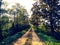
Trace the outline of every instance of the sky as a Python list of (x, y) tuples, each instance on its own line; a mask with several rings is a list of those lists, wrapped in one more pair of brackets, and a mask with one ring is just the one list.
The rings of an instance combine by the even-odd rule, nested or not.
[(31, 14), (31, 10), (30, 9), (32, 8), (32, 4), (36, 1), (30, 0), (2, 0), (8, 2), (9, 4), (8, 8), (9, 7), (10, 9), (11, 5), (13, 5), (15, 3), (19, 3), (26, 8), (29, 15)]

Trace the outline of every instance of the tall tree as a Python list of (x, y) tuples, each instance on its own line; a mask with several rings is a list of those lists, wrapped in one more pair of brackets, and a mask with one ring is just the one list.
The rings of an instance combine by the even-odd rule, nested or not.
[(32, 10), (31, 8), (32, 12), (32, 14), (31, 19), (32, 17), (31, 21), (36, 24), (33, 24), (37, 26), (38, 26), (40, 22), (40, 17), (42, 17), (43, 18), (46, 14), (42, 11), (45, 10), (49, 11), (50, 10), (49, 6), (45, 3), (43, 2), (45, 1), (40, 0), (36, 2), (33, 4)]
[[(2, 24), (1, 21), (1, 17), (0, 18), (0, 39), (1, 37), (0, 42), (2, 39), (2, 35), (1, 24)], [(2, 0), (0, 0), (0, 16), (1, 16), (1, 12)]]
[(59, 0), (44, 0), (46, 4), (47, 3), (49, 5), (50, 9), (49, 14), (51, 27), (51, 31), (53, 34), (54, 30), (54, 22), (56, 25), (56, 21), (54, 21), (58, 19), (59, 21), (60, 17), (57, 12), (60, 10), (59, 7), (60, 9), (60, 5), (57, 4), (59, 4)]
[[(50, 22), (51, 31), (53, 34), (54, 30), (54, 22), (56, 25), (57, 21), (56, 21), (57, 19), (59, 24), (60, 17), (57, 12), (58, 12), (59, 8), (60, 7), (58, 3), (59, 3), (59, 0), (38, 0), (37, 2), (33, 4), (32, 12), (33, 12), (32, 17), (36, 19), (35, 20), (37, 19), (36, 23), (38, 24), (38, 19), (40, 18), (38, 18), (33, 17), (34, 14), (36, 17), (38, 16), (42, 16), (44, 18), (48, 19)], [(58, 25), (57, 23), (56, 27)], [(33, 20), (33, 22), (34, 22), (34, 21)]]
[[(20, 30), (20, 28), (19, 27), (24, 26), (25, 25), (26, 28), (26, 25), (28, 25), (28, 13), (27, 13), (27, 10), (22, 6), (19, 3), (16, 3), (15, 5), (12, 6), (12, 8), (8, 10), (8, 11), (10, 15), (13, 15), (13, 19), (14, 21), (13, 21), (13, 27), (12, 28), (13, 28), (13, 30), (17, 30), (17, 29)], [(19, 28), (19, 29), (18, 29)]]
[(28, 19), (28, 15), (27, 10), (18, 3), (16, 3), (16, 4), (12, 6), (12, 9), (8, 9), (8, 11), (10, 15), (14, 15), (14, 24), (16, 22), (17, 23), (24, 20), (24, 21)]

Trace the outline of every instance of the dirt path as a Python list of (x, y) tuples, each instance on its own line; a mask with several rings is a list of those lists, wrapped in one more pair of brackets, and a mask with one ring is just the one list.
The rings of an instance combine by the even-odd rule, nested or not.
[(44, 45), (44, 41), (43, 43), (42, 39), (40, 39), (34, 31), (35, 30), (31, 30), (31, 29), (27, 31), (21, 38), (17, 39), (17, 41), (13, 42), (13, 44), (11, 45)]

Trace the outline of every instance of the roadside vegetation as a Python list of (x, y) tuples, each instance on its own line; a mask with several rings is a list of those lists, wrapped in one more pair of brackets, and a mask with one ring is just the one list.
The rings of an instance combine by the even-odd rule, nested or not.
[[(39, 0), (39, 2), (37, 1), (34, 3), (32, 8), (31, 9), (32, 13), (30, 18), (29, 19), (29, 15), (27, 11), (23, 6), (18, 3), (15, 3), (15, 5), (12, 5), (12, 8), (7, 8), (6, 10), (6, 8), (8, 5), (8, 3), (6, 2), (4, 2), (1, 0), (0, 3), (0, 45), (7, 45), (13, 42), (14, 41), (15, 41), (28, 31), (30, 28), (33, 28), (34, 30), (41, 39), (43, 39), (43, 41), (44, 41), (46, 45), (60, 45), (60, 14), (59, 10), (60, 12), (60, 7), (59, 0), (52, 0), (54, 1), (50, 0), (51, 1), (47, 0)], [(5, 6), (5, 8), (1, 8), (3, 6)]]

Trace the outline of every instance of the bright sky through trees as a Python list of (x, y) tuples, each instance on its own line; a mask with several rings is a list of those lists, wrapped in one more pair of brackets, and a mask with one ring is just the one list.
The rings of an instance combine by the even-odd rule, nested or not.
[(36, 1), (30, 0), (2, 0), (8, 2), (9, 3), (8, 7), (10, 8), (12, 4), (13, 5), (15, 3), (19, 3), (26, 8), (29, 14), (31, 13), (30, 8), (31, 10), (32, 4)]

